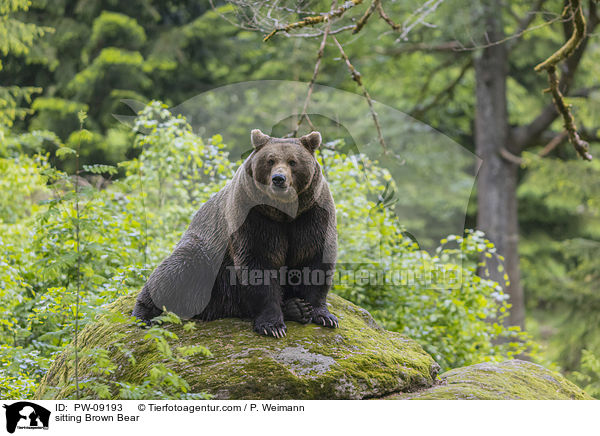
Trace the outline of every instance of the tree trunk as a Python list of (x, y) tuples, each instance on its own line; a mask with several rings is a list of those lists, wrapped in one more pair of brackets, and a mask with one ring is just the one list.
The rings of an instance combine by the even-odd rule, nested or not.
[[(475, 132), (476, 154), (483, 160), (478, 176), (477, 185), (478, 189), (477, 198), (478, 206), (477, 225), (497, 247), (497, 252), (505, 257), (504, 268), (510, 279), (510, 285), (505, 286), (504, 271), (498, 271), (498, 263), (489, 261), (489, 270), (491, 277), (502, 285), (509, 296), (512, 307), (506, 324), (524, 327), (524, 300), (520, 280), (518, 249), (518, 231), (516, 191), (518, 165), (501, 156), (504, 149), (516, 155), (520, 152), (512, 147), (507, 113), (506, 80), (508, 72), (508, 54), (506, 44), (492, 44), (484, 48), (475, 55), (476, 101)], [(489, 41), (501, 41), (504, 37), (501, 15), (502, 11), (501, 3), (494, 0), (484, 0), (482, 15)]]

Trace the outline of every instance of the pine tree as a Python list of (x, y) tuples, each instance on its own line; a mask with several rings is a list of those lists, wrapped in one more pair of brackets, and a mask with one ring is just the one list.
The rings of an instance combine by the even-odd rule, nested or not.
[[(53, 30), (48, 27), (44, 27), (22, 21), (14, 16), (16, 13), (24, 14), (32, 3), (28, 0), (0, 0), (0, 70), (2, 70), (2, 58), (9, 55), (21, 57), (27, 57), (32, 46), (36, 39)], [(4, 129), (11, 126), (16, 118), (24, 117), (31, 110), (22, 106), (23, 102), (30, 104), (32, 94), (42, 92), (40, 87), (21, 87), (7, 85), (9, 86), (0, 86), (0, 138)]]

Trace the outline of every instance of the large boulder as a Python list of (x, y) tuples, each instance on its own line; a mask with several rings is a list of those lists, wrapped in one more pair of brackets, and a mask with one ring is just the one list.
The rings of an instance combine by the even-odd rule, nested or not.
[[(206, 392), (218, 399), (355, 399), (384, 397), (393, 393), (422, 389), (433, 385), (439, 368), (432, 358), (414, 341), (397, 333), (387, 331), (379, 327), (368, 312), (331, 293), (328, 299), (331, 311), (340, 320), (340, 329), (331, 329), (311, 324), (288, 323), (287, 337), (280, 339), (260, 336), (252, 331), (250, 320), (225, 319), (208, 322), (198, 322), (197, 328), (189, 330), (177, 323), (163, 326), (177, 335), (171, 346), (204, 345), (213, 355), (209, 357), (196, 355), (183, 362), (166, 361), (153, 340), (143, 339), (148, 332), (129, 321), (115, 322), (115, 315), (129, 316), (136, 296), (123, 296), (109, 306), (106, 312), (82, 331), (79, 337), (79, 381), (95, 377), (93, 360), (89, 356), (99, 349), (107, 349), (110, 359), (117, 363), (117, 369), (106, 376), (109, 382), (141, 383), (155, 364), (164, 363), (179, 373), (189, 384), (192, 392)], [(69, 346), (52, 364), (37, 390), (36, 399), (60, 399), (74, 397), (74, 383), (73, 348)], [(131, 363), (127, 355), (115, 343), (123, 344), (134, 353), (135, 364)]]
[[(93, 357), (100, 349), (108, 359), (116, 364), (113, 370), (101, 375), (104, 385), (114, 387), (108, 392), (115, 398), (120, 383), (141, 384), (156, 364), (163, 364), (177, 372), (189, 383), (191, 392), (211, 394), (215, 399), (353, 399), (376, 398), (401, 399), (592, 399), (587, 394), (560, 375), (535, 364), (514, 359), (503, 363), (483, 363), (453, 370), (437, 376), (439, 366), (414, 340), (380, 328), (368, 312), (335, 295), (329, 297), (330, 309), (340, 320), (340, 329), (331, 329), (311, 324), (303, 325), (289, 321), (287, 337), (282, 339), (260, 336), (253, 332), (249, 320), (229, 319), (195, 323), (196, 329), (185, 328), (183, 324), (166, 324), (161, 327), (176, 335), (170, 342), (171, 348), (202, 344), (210, 350), (211, 356), (195, 355), (185, 360), (167, 359), (154, 340), (145, 338), (149, 331), (136, 326), (129, 317), (136, 296), (130, 295), (118, 299), (80, 333), (79, 340), (79, 380), (82, 384), (98, 378), (99, 369)], [(36, 399), (56, 399), (73, 398), (75, 394), (73, 348), (69, 346), (52, 364), (37, 390)], [(87, 396), (95, 396), (89, 391), (84, 391)], [(133, 364), (129, 350), (136, 359)]]
[(520, 360), (511, 360), (501, 363), (481, 363), (466, 367), (451, 370), (441, 375), (439, 381), (432, 387), (414, 392), (391, 395), (390, 399), (401, 399), (468, 400), (472, 399), (485, 400), (577, 400), (592, 399), (589, 395), (559, 374), (533, 363)]

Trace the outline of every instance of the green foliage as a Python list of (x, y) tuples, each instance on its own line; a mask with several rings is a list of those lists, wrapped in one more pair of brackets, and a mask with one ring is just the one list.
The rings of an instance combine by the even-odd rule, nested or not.
[[(131, 114), (121, 100), (126, 98), (144, 102), (159, 98), (171, 105), (176, 105), (211, 87), (252, 78), (277, 49), (262, 46), (260, 35), (244, 30), (224, 20), (221, 15), (231, 8), (213, 10), (209, 2), (137, 0), (112, 4), (108, 12), (102, 3), (90, 3), (86, 0), (74, 0), (68, 7), (51, 2), (35, 1), (27, 16), (39, 25), (56, 27), (56, 32), (40, 40), (31, 50), (32, 62), (26, 67), (30, 74), (22, 74), (23, 63), (12, 57), (6, 60), (6, 70), (0, 73), (0, 81), (14, 77), (19, 88), (0, 90), (0, 99), (10, 91), (11, 107), (16, 107), (21, 96), (13, 95), (17, 91), (44, 92), (33, 104), (33, 114), (18, 125), (21, 130), (54, 130), (63, 141), (78, 127), (74, 115), (78, 107), (88, 111), (90, 118), (86, 125), (96, 136), (88, 154), (81, 154), (82, 161), (89, 164), (99, 163), (115, 165), (133, 154), (131, 137), (126, 142), (113, 133), (119, 122), (111, 115), (117, 113)], [(261, 77), (274, 77), (268, 70)], [(59, 168), (74, 171), (59, 164)]]
[[(124, 176), (114, 181), (102, 178), (116, 173), (117, 167), (99, 164), (84, 166), (78, 176), (70, 176), (49, 164), (46, 156), (25, 157), (14, 147), (12, 158), (1, 161), (10, 177), (0, 179), (9, 197), (0, 197), (3, 204), (0, 274), (0, 300), (4, 316), (0, 318), (0, 336), (6, 358), (1, 370), (6, 380), (23, 379), (11, 392), (5, 383), (7, 395), (28, 396), (53, 354), (73, 344), (77, 283), (79, 279), (79, 326), (89, 323), (108, 301), (140, 289), (149, 271), (173, 248), (197, 208), (228, 181), (235, 169), (218, 134), (205, 144), (182, 118), (172, 116), (161, 103), (152, 102), (136, 119), (137, 134), (135, 144), (139, 157), (118, 164)], [(524, 348), (522, 334), (502, 328), (501, 320), (508, 306), (498, 284), (475, 276), (479, 255), (494, 254), (493, 246), (478, 232), (448, 238), (438, 252), (430, 256), (417, 249), (383, 199), (391, 181), (388, 173), (362, 155), (345, 155), (324, 151), (321, 157), (337, 203), (340, 239), (339, 260), (344, 275), (354, 270), (416, 272), (415, 279), (398, 286), (355, 283), (337, 286), (335, 291), (367, 308), (388, 328), (414, 336), (445, 368), (508, 356)], [(81, 357), (80, 365), (94, 361), (95, 377), (79, 384), (85, 396), (102, 398), (118, 389), (122, 398), (189, 398), (187, 382), (163, 365), (157, 365), (141, 384), (114, 386), (104, 380), (114, 371), (135, 371), (136, 356), (116, 337), (111, 349), (96, 349)], [(208, 354), (204, 347), (178, 348), (171, 332), (155, 325), (147, 331), (146, 338), (166, 360), (182, 362), (192, 354)], [(60, 146), (55, 155), (66, 161), (74, 161), (78, 147), (89, 134), (83, 129), (73, 134), (72, 146)], [(20, 353), (30, 353), (25, 367), (15, 367), (10, 360)], [(419, 271), (435, 270), (439, 279), (432, 284), (422, 280)], [(10, 204), (10, 198), (31, 196), (17, 208)], [(174, 315), (166, 313), (161, 321), (181, 323)], [(501, 346), (493, 343), (500, 337), (514, 340)], [(101, 180), (100, 189), (88, 181)], [(371, 259), (365, 259), (365, 253), (378, 253)], [(13, 139), (12, 144), (21, 144), (25, 139)], [(37, 197), (29, 193), (40, 191)], [(132, 322), (128, 319), (113, 322)]]
[(47, 127), (51, 127), (56, 134), (61, 138), (66, 139), (70, 133), (78, 129), (79, 125), (76, 115), (78, 111), (83, 110), (88, 111), (88, 105), (65, 99), (54, 97), (37, 97), (34, 101), (30, 108), (37, 114), (31, 123), (31, 129), (35, 131)]
[(80, 101), (100, 102), (109, 90), (114, 88), (115, 82), (120, 87), (124, 89), (139, 90), (151, 84), (142, 68), (144, 60), (142, 55), (136, 51), (130, 51), (112, 47), (102, 49), (87, 68), (78, 73), (69, 84), (66, 91)]
[[(264, 45), (260, 32), (247, 31), (221, 18), (240, 19), (230, 4), (213, 10), (208, 2), (137, 0), (110, 3), (79, 0), (68, 2), (0, 0), (0, 84), (0, 128), (0, 238), (2, 245), (1, 286), (2, 316), (14, 331), (0, 333), (1, 339), (29, 351), (42, 346), (44, 357), (65, 344), (69, 326), (58, 327), (53, 333), (29, 332), (26, 320), (40, 295), (45, 294), (59, 313), (58, 297), (66, 309), (71, 300), (74, 258), (68, 256), (73, 244), (73, 196), (74, 150), (80, 149), (82, 172), (83, 236), (91, 241), (90, 247), (83, 245), (84, 266), (98, 255), (101, 259), (83, 279), (91, 294), (107, 289), (102, 301), (108, 301), (120, 279), (123, 293), (142, 282), (146, 272), (170, 249), (193, 212), (228, 176), (233, 167), (219, 150), (220, 137), (203, 144), (183, 121), (156, 118), (156, 106), (139, 127), (146, 133), (137, 137), (117, 124), (112, 114), (125, 111), (121, 99), (143, 101), (160, 99), (172, 107), (205, 90), (233, 82), (270, 78), (310, 81), (319, 38), (287, 38), (282, 35)], [(545, 160), (526, 154), (519, 193), (520, 247), (530, 329), (546, 344), (545, 356), (569, 372), (580, 368), (583, 348), (600, 354), (597, 284), (600, 235), (598, 161), (588, 164), (575, 161), (571, 147), (560, 146)], [(373, 17), (358, 36), (337, 34), (371, 95), (420, 119), (471, 148), (473, 143), (475, 81), (472, 67), (458, 77), (473, 55), (472, 46), (485, 44), (477, 1), (471, 7), (472, 14), (455, 14), (466, 6), (463, 0), (446, 0), (428, 20), (435, 27), (415, 27), (406, 41), (399, 41), (383, 21)], [(511, 43), (508, 89), (509, 123), (515, 126), (530, 122), (550, 100), (540, 91), (547, 86), (545, 76), (533, 73), (533, 65), (563, 44), (561, 2), (552, 0), (532, 20), (533, 29)], [(368, 217), (369, 226), (357, 227), (365, 235), (341, 234), (341, 257), (355, 263), (361, 250), (378, 254), (368, 261), (377, 264), (381, 253), (397, 262), (446, 269), (449, 265), (441, 253), (420, 259), (390, 211), (379, 212), (377, 192), (372, 192), (358, 209)], [(475, 291), (450, 288), (435, 291), (416, 284), (399, 296), (383, 288), (381, 297), (371, 288), (351, 298), (377, 312), (388, 326), (420, 337), (419, 320), (400, 322), (405, 315), (380, 308), (384, 301), (404, 302), (447, 322), (449, 315), (438, 317), (435, 301), (466, 298), (465, 317), (479, 313), (478, 292), (491, 299), (493, 285), (484, 281)], [(326, 44), (317, 82), (356, 92), (357, 88), (333, 45)], [(594, 89), (600, 70), (600, 44), (591, 37), (572, 89)], [(592, 90), (587, 98), (570, 98), (579, 125), (596, 134), (600, 93)], [(414, 205), (415, 199), (438, 211), (431, 226), (442, 225), (454, 199), (406, 192), (399, 204)], [(506, 5), (505, 34), (513, 35), (532, 3), (519, 0)], [(403, 51), (416, 42), (432, 46), (458, 40), (467, 50), (422, 52)], [(384, 9), (400, 24), (415, 10), (412, 2), (391, 2)], [(359, 221), (359, 213), (351, 209), (356, 199), (341, 187), (335, 192), (345, 213)], [(80, 109), (89, 113), (85, 133), (78, 132)], [(279, 11), (281, 23), (301, 17), (298, 13)], [(440, 166), (435, 175), (441, 183), (454, 183)], [(452, 257), (459, 270), (473, 267), (473, 262)], [(366, 2), (345, 15), (359, 18), (367, 6)], [(456, 332), (464, 327), (449, 321), (449, 326), (435, 332)], [(423, 172), (433, 171), (423, 144)], [(45, 269), (43, 264), (55, 248), (60, 256)], [(329, 3), (312, 2), (310, 8), (326, 12)], [(50, 232), (47, 245), (35, 232), (44, 232), (46, 223)], [(389, 183), (374, 165), (379, 187)], [(403, 248), (397, 253), (388, 248), (395, 237)], [(481, 352), (470, 350), (456, 361), (467, 360)], [(466, 226), (474, 226), (475, 208), (471, 208)], [(479, 240), (480, 236), (470, 234), (452, 241)], [(478, 342), (493, 333), (475, 331)], [(100, 254), (104, 251), (118, 260), (112, 263)], [(466, 344), (469, 336), (458, 335), (457, 343)], [(421, 291), (425, 299), (419, 304), (412, 302)], [(381, 245), (370, 241), (384, 233)], [(419, 223), (401, 222), (411, 230)], [(336, 158), (335, 166), (348, 164)], [(217, 176), (210, 182), (211, 167)], [(474, 277), (472, 268), (463, 277)], [(552, 129), (563, 128), (558, 120)]]
[(528, 306), (538, 320), (536, 327), (547, 346), (546, 355), (568, 371), (576, 370), (580, 365), (584, 348), (595, 354), (600, 353), (600, 338), (597, 332), (597, 326), (600, 322), (600, 301), (597, 284), (600, 280), (600, 171), (600, 164), (597, 160), (589, 163), (572, 159), (566, 160), (551, 158), (540, 159), (533, 155), (526, 155), (528, 172), (519, 190), (521, 226), (524, 237), (521, 242), (520, 251), (522, 257), (523, 283), (528, 295)]
[[(0, 225), (15, 223), (35, 213), (39, 209), (38, 202), (44, 199), (48, 196), (48, 190), (44, 185), (45, 180), (38, 170), (41, 168), (48, 168), (48, 163), (44, 156), (37, 155), (33, 157), (29, 157), (26, 155), (20, 154), (12, 158), (0, 158), (0, 174), (2, 174), (2, 178), (0, 178)], [(19, 202), (14, 201), (19, 198)]]
[[(14, 397), (27, 397), (53, 354), (72, 342), (74, 329), (77, 280), (81, 281), (79, 324), (84, 325), (98, 312), (103, 304), (141, 287), (150, 269), (168, 253), (187, 225), (192, 214), (209, 195), (222, 187), (232, 174), (233, 164), (228, 161), (221, 138), (216, 136), (206, 144), (193, 134), (184, 120), (173, 118), (159, 103), (153, 103), (139, 117), (138, 126), (148, 132), (137, 136), (136, 145), (140, 150), (139, 158), (121, 163), (125, 176), (114, 182), (103, 178), (115, 174), (118, 168), (108, 165), (83, 165), (79, 176), (74, 177), (51, 166), (46, 155), (26, 156), (19, 151), (24, 145), (39, 146), (30, 134), (10, 138), (9, 157), (0, 159), (2, 193), (0, 197), (0, 304), (3, 310), (0, 319), (0, 342), (12, 346), (3, 350), (6, 363), (0, 369), (7, 381), (3, 388)], [(185, 390), (185, 384), (174, 375), (156, 371), (144, 386), (122, 387), (133, 396), (148, 395), (166, 380), (178, 392)], [(56, 151), (57, 158), (74, 162), (77, 150), (91, 134), (82, 129), (72, 135), (71, 147), (61, 146)], [(35, 369), (16, 367), (10, 361), (19, 353), (28, 353), (38, 364)], [(184, 358), (203, 349), (178, 349), (172, 358)], [(103, 352), (98, 349), (99, 368), (110, 372), (111, 366), (102, 360)], [(83, 386), (101, 395), (101, 384)], [(23, 381), (10, 391), (11, 381), (19, 378)], [(158, 339), (163, 332), (159, 329), (150, 329)], [(88, 181), (101, 181), (99, 189)], [(80, 248), (78, 257), (75, 248), (78, 240)], [(76, 194), (75, 183), (79, 184)]]
[(2, 0), (0, 3), (0, 53), (4, 56), (10, 53), (19, 56), (28, 54), (29, 50), (37, 38), (44, 35), (49, 29), (40, 27), (33, 24), (23, 22), (9, 15), (20, 10), (27, 11), (31, 3), (30, 0)]
[(582, 355), (581, 371), (577, 371), (572, 374), (573, 379), (583, 387), (588, 393), (596, 398), (600, 399), (600, 356), (594, 354), (588, 350), (583, 350)]
[(31, 398), (35, 392), (37, 383), (45, 373), (44, 369), (48, 367), (51, 363), (48, 358), (42, 357), (39, 350), (31, 350), (16, 346), (6, 345), (0, 345), (0, 397), (3, 399), (12, 399)]
[(84, 62), (100, 47), (118, 47), (131, 50), (137, 50), (141, 48), (146, 41), (146, 35), (144, 29), (139, 25), (135, 19), (123, 14), (114, 12), (102, 11), (101, 15), (93, 21), (92, 33), (84, 51)]
[[(155, 319), (156, 323), (147, 330), (143, 340), (151, 343), (157, 362), (143, 378), (141, 382), (131, 383), (124, 381), (116, 382), (111, 379), (111, 375), (117, 371), (124, 374), (137, 371), (137, 360), (130, 344), (125, 343), (119, 333), (112, 333), (113, 339), (109, 348), (92, 348), (80, 353), (80, 366), (89, 366), (92, 376), (79, 383), (82, 394), (81, 399), (123, 399), (127, 400), (174, 399), (209, 399), (209, 395), (202, 393), (191, 393), (189, 383), (176, 372), (169, 368), (169, 363), (184, 364), (189, 363), (189, 358), (196, 355), (207, 357), (212, 355), (209, 350), (200, 345), (192, 346), (176, 346), (172, 344), (180, 338), (174, 333), (162, 326), (166, 324), (182, 324), (181, 320), (173, 313), (165, 312)], [(141, 328), (134, 318), (125, 319), (112, 315), (109, 322), (126, 324), (136, 328)], [(195, 329), (194, 321), (183, 323), (185, 330)], [(69, 365), (74, 366), (74, 355), (70, 354)], [(77, 391), (73, 390), (72, 398), (77, 398)], [(76, 386), (73, 381), (71, 387)]]
[[(27, 11), (30, 5), (30, 0), (0, 0), (0, 72), (3, 68), (2, 58), (8, 55), (17, 56), (27, 56), (31, 47), (37, 39), (53, 29), (24, 22), (14, 17), (14, 13), (20, 11)], [(34, 86), (0, 86), (0, 140), (3, 128), (12, 126), (14, 119), (23, 117), (30, 112), (26, 107), (21, 107), (21, 102), (31, 103), (32, 94), (41, 92), (41, 88)]]
[(0, 87), (0, 127), (5, 126), (10, 127), (16, 118), (22, 118), (31, 112), (27, 107), (23, 107), (20, 105), (24, 102), (27, 106), (31, 103), (32, 95), (41, 92), (41, 88), (37, 87), (22, 87), (12, 86), (6, 87)]
[(517, 328), (503, 327), (503, 320), (510, 306), (500, 286), (496, 282), (477, 276), (477, 268), (485, 268), (485, 259), (497, 255), (494, 246), (478, 231), (467, 231), (465, 236), (451, 235), (441, 241), (441, 245), (433, 255), (419, 249), (416, 243), (405, 233), (402, 225), (383, 201), (392, 182), (391, 175), (364, 156), (348, 156), (323, 150), (323, 161), (327, 162), (326, 171), (336, 204), (339, 240), (338, 270), (341, 284), (334, 290), (340, 295), (369, 310), (378, 321), (387, 329), (404, 333), (421, 344), (445, 370), (489, 360), (498, 361), (518, 354), (532, 346), (530, 339)]

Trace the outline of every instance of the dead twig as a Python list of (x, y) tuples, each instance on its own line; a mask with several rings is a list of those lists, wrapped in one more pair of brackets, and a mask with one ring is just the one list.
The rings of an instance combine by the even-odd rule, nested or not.
[(328, 13), (307, 17), (302, 20), (285, 25), (285, 26), (276, 28), (264, 37), (263, 41), (267, 41), (273, 37), (276, 33), (283, 32), (288, 32), (291, 30), (313, 25), (329, 21), (333, 18), (342, 16), (345, 12), (354, 7), (363, 3), (363, 0), (350, 0), (345, 2), (342, 6)]
[(520, 157), (512, 153), (502, 146), (499, 150), (501, 156), (506, 160), (517, 165), (521, 165), (523, 163), (523, 159)]
[(381, 0), (373, 0), (369, 8), (359, 20), (355, 26), (351, 34), (355, 34), (359, 32), (364, 26), (377, 7), (381, 5), (380, 4)]
[(380, 17), (395, 31), (401, 33), (401, 34), (396, 41), (406, 40), (408, 33), (416, 26), (420, 24), (430, 27), (436, 27), (425, 22), (426, 17), (435, 12), (439, 6), (445, 0), (428, 0), (419, 7), (401, 24), (396, 23), (387, 15), (380, 2), (375, 6)]
[[(295, 137), (299, 129), (303, 119), (306, 119), (311, 129), (315, 130), (310, 119), (307, 114), (308, 107), (312, 94), (315, 82), (320, 69), (321, 60), (323, 56), (327, 38), (331, 27), (329, 22), (325, 29), (322, 40), (317, 53), (317, 58), (307, 94), (303, 107), (302, 112), (297, 122), (296, 128), (291, 132), (290, 136)], [(336, 0), (332, 5), (332, 9), (335, 8)]]
[(470, 57), (463, 65), (460, 69), (458, 74), (455, 79), (450, 82), (447, 86), (434, 96), (434, 98), (428, 103), (423, 105), (421, 104), (416, 105), (410, 112), (411, 116), (418, 118), (422, 117), (425, 113), (435, 106), (439, 104), (443, 101), (444, 97), (449, 96), (451, 97), (456, 87), (460, 82), (468, 70), (472, 67), (473, 63)]
[(352, 78), (360, 88), (364, 97), (367, 101), (377, 132), (379, 141), (383, 149), (383, 153), (387, 155), (387, 147), (382, 132), (377, 113), (375, 112), (372, 99), (362, 81), (361, 75), (352, 64), (349, 59), (342, 46), (334, 35), (331, 37), (338, 48), (342, 57), (346, 64), (350, 72)]
[(541, 158), (546, 156), (566, 139), (568, 135), (566, 131), (563, 131), (557, 135), (553, 138), (548, 143), (538, 154)]
[(379, 3), (377, 6), (377, 11), (380, 16), (392, 29), (396, 31), (401, 30), (402, 26), (394, 22), (385, 12), (382, 5)]
[(589, 143), (581, 138), (577, 130), (574, 118), (571, 112), (571, 106), (565, 102), (564, 97), (559, 88), (559, 79), (555, 67), (552, 67), (547, 70), (550, 84), (550, 91), (552, 94), (554, 103), (558, 111), (563, 118), (565, 128), (569, 136), (569, 140), (579, 155), (585, 160), (590, 161), (592, 160), (592, 156), (589, 152)]

